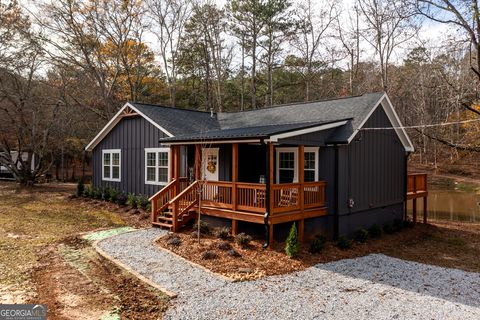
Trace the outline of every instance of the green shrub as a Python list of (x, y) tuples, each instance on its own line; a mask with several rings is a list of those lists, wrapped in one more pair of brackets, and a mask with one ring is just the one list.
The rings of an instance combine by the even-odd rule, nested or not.
[(113, 188), (109, 188), (107, 191), (107, 196), (106, 196), (108, 201), (113, 202), (115, 203), (120, 192)]
[(148, 198), (140, 194), (136, 196), (136, 202), (137, 208), (140, 208), (146, 210), (149, 203)]
[(383, 227), (383, 232), (386, 234), (393, 234), (395, 231), (392, 225), (387, 223)]
[[(210, 232), (210, 227), (206, 221), (200, 220), (200, 233), (203, 234), (209, 234)], [(196, 222), (193, 227), (194, 231), (197, 231), (198, 229), (198, 223)]]
[(240, 233), (235, 236), (235, 242), (239, 245), (244, 248), (248, 246), (252, 239), (252, 237), (251, 236), (244, 233)]
[(221, 239), (228, 239), (230, 236), (230, 229), (227, 227), (221, 227), (215, 231), (215, 236)]
[(403, 221), (400, 219), (395, 219), (393, 222), (392, 226), (394, 231), (394, 232), (401, 231), (403, 229), (404, 225)]
[(110, 191), (109, 193), (110, 188), (102, 188), (101, 190), (100, 188), (101, 194), (101, 199), (105, 201), (109, 201)]
[(81, 197), (84, 196), (85, 188), (83, 177), (78, 180), (78, 182), (76, 190), (76, 195), (77, 197)]
[(350, 249), (352, 247), (352, 243), (351, 240), (347, 239), (348, 238), (341, 236), (343, 237), (339, 237), (336, 243), (337, 247), (343, 250)]
[(147, 212), (151, 212), (152, 209), (151, 204), (149, 201), (148, 203), (145, 208), (145, 209)]
[(118, 195), (116, 199), (116, 203), (121, 206), (124, 206), (126, 204), (127, 200), (127, 196), (126, 194), (122, 192), (123, 193), (118, 194)]
[(318, 234), (320, 235), (316, 235), (314, 239), (310, 242), (309, 251), (310, 253), (315, 254), (320, 253), (325, 248), (326, 242), (326, 238), (324, 235)]
[(92, 187), (87, 185), (86, 187), (85, 185), (83, 196), (88, 198), (92, 198), (93, 196)]
[(377, 224), (373, 224), (368, 230), (369, 236), (372, 238), (379, 238), (382, 234), (382, 229)]
[(102, 199), (102, 194), (103, 196), (102, 190), (99, 188), (93, 188), (93, 198), (96, 199)]
[(300, 248), (297, 229), (296, 227), (296, 223), (295, 222), (293, 223), (286, 241), (286, 244), (285, 251), (288, 257), (291, 258), (295, 257), (298, 253)]
[(369, 235), (368, 231), (362, 228), (360, 229), (359, 229), (355, 232), (353, 237), (355, 241), (362, 243), (363, 243), (367, 242)]
[(220, 250), (224, 250), (227, 251), (232, 249), (232, 248), (229, 242), (225, 241), (220, 242), (217, 246)]
[(133, 193), (129, 193), (127, 197), (127, 205), (133, 208), (137, 208), (136, 198), (134, 194)]

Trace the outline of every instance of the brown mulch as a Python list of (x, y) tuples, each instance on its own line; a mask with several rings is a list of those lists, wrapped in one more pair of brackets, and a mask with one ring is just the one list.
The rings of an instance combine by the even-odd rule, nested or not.
[[(218, 249), (218, 244), (224, 241), (211, 235), (203, 235), (199, 244), (196, 239), (191, 236), (192, 230), (185, 230), (177, 234), (181, 241), (179, 246), (167, 245), (168, 238), (161, 238), (157, 243), (162, 247), (193, 262), (201, 265), (212, 271), (237, 280), (247, 280), (268, 275), (283, 274), (301, 270), (319, 263), (325, 263), (343, 259), (353, 258), (375, 253), (381, 253), (398, 258), (445, 267), (461, 269), (467, 271), (480, 272), (480, 224), (435, 221), (426, 225), (419, 223), (413, 228), (405, 228), (401, 231), (390, 235), (385, 234), (377, 239), (369, 239), (367, 243), (361, 243), (353, 242), (353, 248), (346, 250), (339, 249), (333, 241), (328, 241), (324, 250), (318, 254), (312, 254), (308, 252), (308, 242), (304, 243), (298, 256), (293, 259), (288, 258), (284, 252), (284, 243), (276, 242), (271, 250), (263, 250), (261, 241), (254, 240), (248, 248), (244, 249), (234, 243), (233, 239), (227, 240), (232, 246), (242, 257), (230, 257), (225, 250)], [(217, 254), (217, 258), (208, 260), (202, 259), (202, 254), (207, 250)]]

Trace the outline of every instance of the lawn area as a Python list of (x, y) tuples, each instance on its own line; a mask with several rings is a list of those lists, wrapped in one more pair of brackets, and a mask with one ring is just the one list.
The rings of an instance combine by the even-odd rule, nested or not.
[(97, 202), (85, 203), (81, 200), (69, 197), (74, 191), (75, 185), (42, 185), (24, 189), (13, 183), (0, 182), (0, 303), (46, 303), (49, 308), (49, 319), (87, 319), (107, 317), (110, 313), (132, 318), (139, 317), (148, 311), (160, 311), (150, 313), (155, 320), (167, 306), (167, 298), (162, 293), (144, 285), (135, 278), (117, 268), (97, 254), (88, 242), (78, 237), (83, 233), (99, 229), (121, 227), (128, 225), (139, 226), (146, 223), (139, 217), (132, 217), (115, 206)]

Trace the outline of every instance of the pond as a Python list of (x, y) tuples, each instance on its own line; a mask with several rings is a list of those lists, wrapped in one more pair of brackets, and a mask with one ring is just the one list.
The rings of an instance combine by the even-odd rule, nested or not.
[[(427, 210), (429, 219), (456, 221), (469, 222), (480, 222), (480, 195), (478, 186), (459, 183), (451, 181), (440, 183), (437, 180), (429, 181), (428, 209)], [(421, 221), (423, 214), (423, 199), (417, 199), (417, 220)], [(407, 211), (411, 214), (412, 200), (408, 202), (409, 210)]]

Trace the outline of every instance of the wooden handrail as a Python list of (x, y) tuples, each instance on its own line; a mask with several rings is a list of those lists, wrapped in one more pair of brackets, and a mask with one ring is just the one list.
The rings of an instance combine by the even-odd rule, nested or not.
[(158, 191), (158, 192), (151, 196), (148, 200), (151, 201), (157, 198), (163, 194), (167, 192), (167, 190), (171, 187), (176, 183), (176, 179), (172, 179), (167, 185)]
[(425, 173), (412, 173), (407, 175), (407, 193), (427, 192), (427, 174)]
[(194, 186), (198, 185), (199, 181), (196, 181), (190, 185), (176, 196), (168, 202), (170, 203), (168, 204), (174, 204), (172, 203), (176, 202), (186, 194), (189, 193)]

